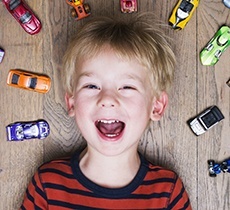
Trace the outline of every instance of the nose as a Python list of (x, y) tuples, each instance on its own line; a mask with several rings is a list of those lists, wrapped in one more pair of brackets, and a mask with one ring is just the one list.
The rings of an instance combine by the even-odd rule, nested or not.
[(113, 91), (107, 90), (102, 90), (99, 97), (98, 104), (99, 106), (103, 107), (107, 108), (106, 107), (110, 108), (111, 107), (115, 107), (118, 103), (118, 98), (117, 94)]

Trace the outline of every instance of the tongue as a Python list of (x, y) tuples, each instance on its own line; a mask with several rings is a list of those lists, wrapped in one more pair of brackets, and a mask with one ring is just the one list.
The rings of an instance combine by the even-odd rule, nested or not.
[(124, 123), (120, 122), (108, 123), (98, 122), (97, 127), (101, 133), (102, 133), (107, 136), (116, 136), (120, 134), (124, 127)]

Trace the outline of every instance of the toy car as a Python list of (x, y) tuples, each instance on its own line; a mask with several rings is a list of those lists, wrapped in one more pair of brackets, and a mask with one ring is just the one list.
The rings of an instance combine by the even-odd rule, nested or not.
[(205, 65), (214, 65), (219, 61), (220, 57), (230, 44), (230, 27), (226, 26), (222, 26), (215, 34), (211, 40), (209, 42), (203, 49), (200, 53), (200, 59), (202, 64)]
[(217, 106), (213, 106), (205, 110), (196, 117), (192, 119), (188, 122), (191, 129), (197, 136), (202, 134), (204, 133), (215, 125), (219, 122), (225, 118)]
[(222, 0), (225, 6), (229, 8), (230, 8), (230, 0)]
[(0, 63), (1, 63), (4, 57), (5, 52), (4, 51), (4, 50), (0, 48)]
[(137, 12), (137, 0), (120, 0), (121, 12), (124, 13), (130, 13)]
[(28, 72), (26, 71), (14, 69), (13, 69), (9, 71), (7, 79), (7, 84), (14, 87), (21, 88), (34, 91), (41, 93), (45, 93), (48, 92), (51, 86), (51, 80), (48, 76), (40, 74)]
[(183, 29), (191, 18), (195, 10), (198, 6), (199, 2), (199, 0), (178, 0), (178, 2), (174, 8), (171, 15), (169, 19), (169, 24), (173, 26), (171, 27), (174, 29)]
[(226, 159), (228, 160), (223, 161), (221, 165), (221, 168), (224, 173), (226, 172), (230, 173), (230, 159)]
[(230, 88), (230, 78), (226, 83)]
[(221, 172), (225, 173), (226, 172), (230, 173), (230, 159), (228, 159), (226, 160), (221, 163), (217, 163), (213, 160), (208, 160), (209, 170), (209, 175), (212, 177), (216, 177), (216, 175), (221, 173)]
[(221, 171), (221, 165), (217, 163), (213, 160), (208, 160), (209, 170), (209, 176), (214, 177), (216, 177), (217, 174), (221, 173), (222, 169)]
[(2, 0), (3, 3), (7, 9), (11, 14), (19, 23), (24, 30), (31, 35), (37, 34), (41, 29), (41, 24), (39, 20), (32, 11), (26, 3), (22, 0)]
[(36, 120), (38, 121), (24, 122), (17, 122), (10, 124), (7, 127), (6, 125), (7, 139), (9, 141), (21, 141), (25, 139), (27, 139), (26, 140), (35, 138), (42, 139), (46, 138), (49, 135), (50, 131), (49, 124), (44, 120)]
[(76, 20), (80, 20), (81, 19), (89, 16), (91, 11), (89, 4), (85, 3), (84, 5), (83, 0), (66, 0), (66, 3), (73, 7), (71, 10), (71, 14)]

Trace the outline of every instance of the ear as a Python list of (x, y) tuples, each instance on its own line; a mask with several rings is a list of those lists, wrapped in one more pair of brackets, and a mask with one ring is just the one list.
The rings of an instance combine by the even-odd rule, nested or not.
[(74, 116), (74, 97), (69, 95), (67, 92), (65, 95), (65, 101), (67, 108), (68, 114), (71, 118), (72, 117)]
[(151, 120), (155, 121), (159, 121), (161, 118), (163, 114), (168, 103), (168, 96), (166, 92), (162, 92), (159, 97), (153, 99), (153, 105), (151, 115)]

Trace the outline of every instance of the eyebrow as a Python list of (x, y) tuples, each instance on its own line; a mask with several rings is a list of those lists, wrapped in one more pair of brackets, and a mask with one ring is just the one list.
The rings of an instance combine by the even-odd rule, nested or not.
[(82, 72), (84, 73), (79, 73), (81, 74), (77, 75), (76, 79), (77, 77), (77, 81), (79, 81), (83, 78), (86, 77), (87, 78), (88, 77), (89, 78), (95, 75), (94, 73), (88, 72)]
[[(136, 81), (144, 85), (144, 80), (140, 77), (134, 74), (131, 74), (127, 73), (129, 74), (124, 74), (122, 75), (122, 79), (128, 79)], [(96, 74), (92, 72), (84, 72), (78, 75), (80, 76), (77, 76), (78, 80), (78, 81), (82, 79), (81, 78), (87, 77), (89, 78), (95, 76), (96, 76)]]
[(127, 74), (124, 76), (127, 76), (123, 79), (130, 79), (138, 82), (142, 84), (143, 84), (143, 83), (145, 79), (144, 80), (140, 77), (136, 75)]

